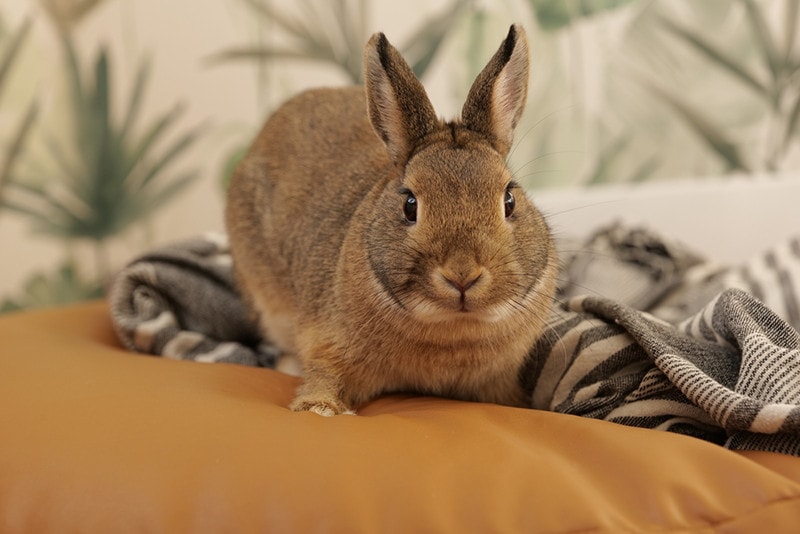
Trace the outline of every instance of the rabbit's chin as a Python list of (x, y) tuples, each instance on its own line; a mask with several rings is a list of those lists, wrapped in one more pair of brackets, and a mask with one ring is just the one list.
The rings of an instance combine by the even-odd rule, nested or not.
[(407, 308), (415, 320), (428, 324), (452, 324), (476, 322), (481, 323), (496, 323), (509, 319), (515, 312), (513, 306), (500, 304), (486, 307), (471, 307), (467, 305), (461, 309), (448, 308), (434, 301), (420, 300), (415, 302)]

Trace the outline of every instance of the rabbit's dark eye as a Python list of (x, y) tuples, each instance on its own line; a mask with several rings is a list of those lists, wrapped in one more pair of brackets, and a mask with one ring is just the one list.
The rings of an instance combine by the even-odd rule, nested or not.
[(504, 199), (504, 209), (506, 218), (510, 217), (514, 210), (515, 206), (515, 199), (510, 187), (506, 189)]
[(414, 195), (409, 192), (406, 197), (403, 208), (404, 216), (408, 222), (416, 222), (417, 218), (417, 201)]

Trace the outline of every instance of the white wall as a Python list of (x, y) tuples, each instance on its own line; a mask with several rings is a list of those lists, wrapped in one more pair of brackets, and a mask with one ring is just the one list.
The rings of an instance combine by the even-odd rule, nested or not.
[(800, 174), (785, 174), (777, 176), (766, 176), (665, 182), (637, 185), (619, 185), (585, 189), (568, 189), (533, 192), (532, 197), (546, 215), (554, 231), (560, 235), (583, 236), (602, 225), (616, 220), (643, 225), (684, 243), (710, 259), (729, 264), (741, 262), (792, 236), (800, 235)]

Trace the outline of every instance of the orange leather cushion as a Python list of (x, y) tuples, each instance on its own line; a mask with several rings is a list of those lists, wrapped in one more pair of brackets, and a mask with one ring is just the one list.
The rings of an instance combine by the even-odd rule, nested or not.
[(356, 416), (323, 417), (286, 410), (297, 380), (272, 371), (231, 365), (181, 362), (130, 354), (117, 345), (103, 302), (1, 317), (0, 326), (0, 531), (5, 532), (152, 532), (263, 532), (267, 531), (404, 532), (647, 530), (698, 529), (779, 531), (800, 525), (800, 458), (764, 453), (735, 453), (692, 438), (552, 413), (431, 398), (392, 396), (371, 403)]

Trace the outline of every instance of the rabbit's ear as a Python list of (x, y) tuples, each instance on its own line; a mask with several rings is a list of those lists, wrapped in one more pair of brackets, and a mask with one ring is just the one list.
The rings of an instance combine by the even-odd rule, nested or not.
[(529, 73), (529, 62), (527, 41), (524, 29), (519, 25), (512, 25), (506, 38), (490, 61), (474, 81), (462, 110), (462, 118), (465, 125), (470, 129), (486, 136), (496, 150), (505, 156), (510, 149), (513, 139), (513, 132), (522, 114), (526, 102)]
[(368, 42), (365, 49), (364, 65), (368, 113), (373, 128), (385, 144), (393, 161), (397, 166), (405, 164), (418, 141), (437, 127), (438, 122), (432, 105), (422, 85), (400, 54), (388, 41), (383, 33), (376, 33)]

